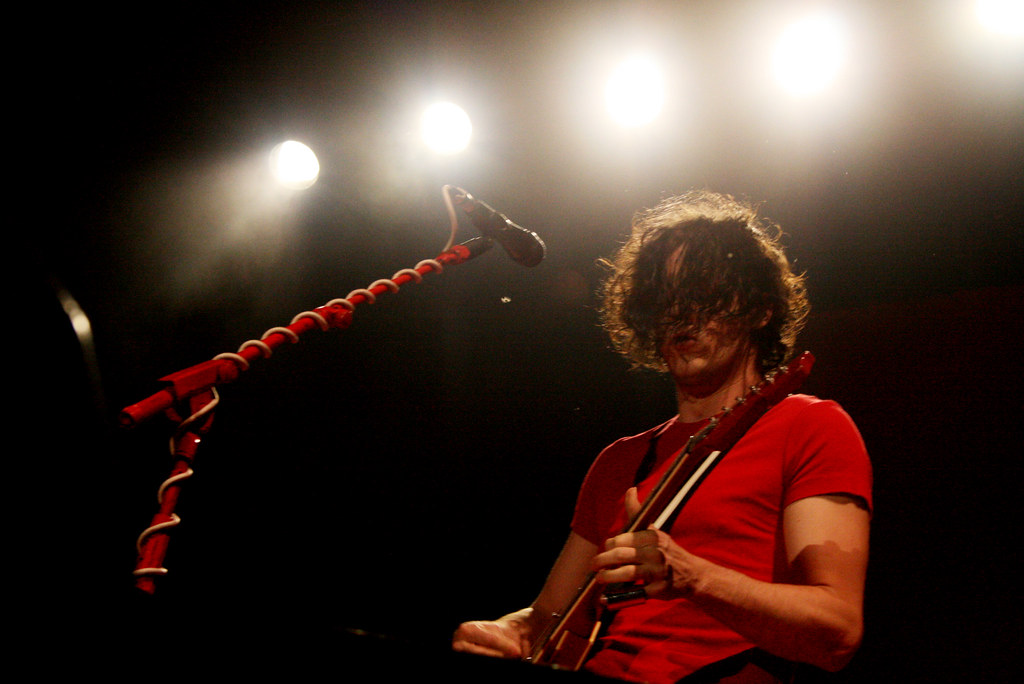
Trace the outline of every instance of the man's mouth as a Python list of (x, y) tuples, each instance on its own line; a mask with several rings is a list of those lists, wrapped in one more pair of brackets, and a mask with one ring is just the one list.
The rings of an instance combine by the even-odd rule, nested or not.
[(663, 347), (665, 353), (686, 354), (692, 353), (697, 348), (697, 339), (691, 335), (679, 334), (669, 338), (667, 342)]
[(676, 335), (671, 338), (670, 343), (672, 346), (676, 346), (683, 345), (696, 341), (695, 337), (691, 335), (681, 333)]

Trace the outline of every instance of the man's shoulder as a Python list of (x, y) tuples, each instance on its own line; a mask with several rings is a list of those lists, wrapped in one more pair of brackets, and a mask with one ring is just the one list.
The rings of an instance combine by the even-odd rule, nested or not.
[(813, 395), (803, 394), (790, 394), (772, 409), (773, 413), (796, 415), (808, 410), (817, 413), (846, 413), (838, 402), (830, 399), (823, 399)]
[(774, 432), (783, 431), (790, 435), (792, 430), (801, 433), (810, 432), (814, 433), (821, 432), (847, 431), (851, 428), (856, 429), (850, 416), (837, 401), (806, 394), (794, 394), (785, 398), (770, 410), (759, 424), (762, 429)]
[(607, 447), (609, 449), (617, 446), (624, 446), (641, 443), (645, 445), (656, 435), (663, 431), (676, 421), (676, 417), (674, 416), (665, 421), (639, 433), (622, 437), (617, 440)]

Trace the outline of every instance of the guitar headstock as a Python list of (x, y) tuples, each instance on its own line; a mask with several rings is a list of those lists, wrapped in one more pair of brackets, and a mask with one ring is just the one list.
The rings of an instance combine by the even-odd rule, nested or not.
[(781, 366), (768, 376), (762, 385), (770, 387), (772, 392), (783, 392), (787, 395), (797, 390), (808, 376), (815, 361), (813, 354), (809, 351), (805, 351), (785, 365)]
[(759, 384), (753, 387), (734, 407), (726, 409), (721, 417), (712, 421), (711, 430), (705, 439), (706, 444), (717, 449), (727, 448), (767, 410), (797, 390), (808, 376), (814, 362), (814, 355), (806, 351), (788, 363), (779, 367)]

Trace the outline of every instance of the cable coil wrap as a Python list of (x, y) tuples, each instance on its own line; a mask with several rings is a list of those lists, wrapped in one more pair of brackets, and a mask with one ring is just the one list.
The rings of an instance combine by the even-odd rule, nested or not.
[[(196, 449), (200, 440), (191, 427), (211, 413), (221, 399), (215, 388), (211, 388), (211, 399), (179, 424), (169, 443), (170, 454), (178, 460), (171, 475), (161, 483), (157, 493), (157, 501), (160, 511), (155, 515), (152, 523), (137, 537), (136, 546), (139, 560), (133, 573), (137, 578), (141, 578), (167, 574), (168, 570), (162, 566), (162, 549), (153, 549), (148, 543), (156, 534), (166, 535), (170, 529), (181, 524), (181, 519), (173, 510), (181, 483), (193, 476), (194, 472), (190, 466)], [(161, 546), (166, 547), (166, 539)]]
[(221, 400), (215, 386), (237, 379), (240, 373), (250, 369), (252, 362), (260, 358), (270, 358), (278, 346), (298, 343), (302, 334), (315, 329), (347, 328), (358, 303), (374, 304), (385, 292), (397, 293), (402, 285), (409, 282), (421, 283), (425, 274), (432, 271), (442, 274), (445, 264), (459, 264), (489, 249), (491, 243), (486, 240), (470, 247), (468, 243), (449, 248), (435, 259), (423, 259), (413, 268), (402, 268), (390, 278), (378, 279), (365, 288), (353, 289), (346, 297), (333, 299), (322, 307), (297, 314), (288, 325), (271, 327), (259, 338), (246, 341), (236, 351), (219, 354), (208, 361), (163, 378), (170, 386), (147, 399), (122, 410), (121, 424), (130, 427), (162, 411), (175, 418), (175, 406), (184, 402), (190, 404), (191, 414), (179, 424), (170, 442), (170, 450), (175, 462), (169, 477), (162, 482), (157, 493), (158, 511), (136, 542), (138, 557), (134, 573), (137, 587), (148, 593), (155, 592), (154, 578), (169, 573), (163, 565), (170, 530), (181, 524), (181, 518), (174, 511), (181, 485), (193, 475), (192, 463), (202, 434), (208, 429), (214, 409)]
[[(332, 299), (321, 308), (340, 307), (348, 314), (355, 311), (356, 305), (352, 300), (358, 297), (370, 304), (375, 304), (381, 288), (396, 294), (400, 289), (399, 278), (404, 278), (406, 283), (410, 280), (416, 283), (422, 283), (423, 273), (419, 269), (428, 268), (439, 273), (443, 272), (443, 265), (435, 259), (427, 259), (419, 262), (415, 268), (405, 268), (398, 271), (389, 279), (378, 279), (365, 288), (359, 288), (352, 291), (344, 298)], [(250, 369), (250, 361), (241, 353), (252, 346), (258, 349), (262, 358), (271, 358), (274, 349), (264, 340), (274, 334), (282, 334), (293, 344), (299, 341), (298, 333), (289, 328), (276, 326), (267, 330), (260, 339), (252, 339), (243, 343), (236, 352), (227, 352), (216, 355), (213, 360), (230, 360), (235, 362), (242, 371)], [(332, 327), (331, 322), (321, 313), (316, 310), (300, 312), (290, 321), (292, 326), (304, 318), (312, 320), (320, 330), (326, 332)]]

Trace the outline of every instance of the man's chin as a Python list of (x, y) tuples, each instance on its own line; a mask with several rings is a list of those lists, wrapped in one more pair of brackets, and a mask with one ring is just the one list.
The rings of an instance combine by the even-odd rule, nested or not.
[(688, 379), (698, 379), (707, 372), (708, 366), (707, 360), (694, 354), (684, 356), (682, 355), (675, 355), (666, 361), (669, 372), (675, 377), (677, 381)]

